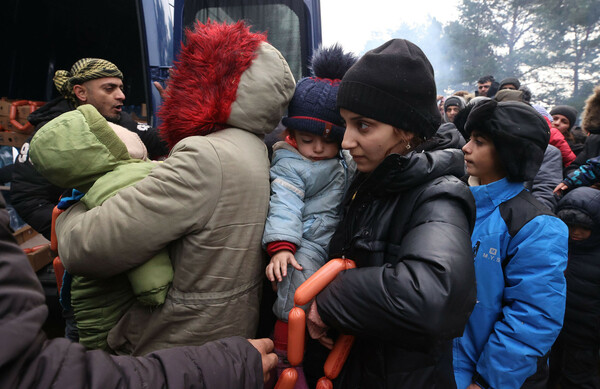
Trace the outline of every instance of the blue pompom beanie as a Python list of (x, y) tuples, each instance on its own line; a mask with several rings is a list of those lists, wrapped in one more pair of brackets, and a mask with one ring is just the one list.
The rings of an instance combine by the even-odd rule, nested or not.
[(288, 107), (288, 115), (282, 119), (282, 123), (289, 129), (311, 133), (335, 140), (341, 143), (345, 130), (345, 126), (336, 103), (337, 95), (341, 79), (350, 66), (356, 62), (356, 57), (350, 53), (344, 53), (340, 45), (335, 45), (329, 48), (317, 50), (312, 59), (312, 68), (315, 76), (302, 78), (297, 84), (294, 95)]

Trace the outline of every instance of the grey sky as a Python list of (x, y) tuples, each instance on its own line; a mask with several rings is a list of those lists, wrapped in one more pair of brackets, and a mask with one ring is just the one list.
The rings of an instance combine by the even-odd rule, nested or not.
[(321, 10), (323, 45), (328, 46), (337, 42), (341, 43), (344, 49), (360, 54), (364, 51), (367, 42), (374, 39), (387, 40), (392, 38), (391, 33), (404, 23), (409, 24), (425, 24), (429, 16), (434, 17), (444, 24), (449, 21), (457, 18), (458, 12), (456, 6), (458, 2), (445, 0), (360, 0), (321, 0)]

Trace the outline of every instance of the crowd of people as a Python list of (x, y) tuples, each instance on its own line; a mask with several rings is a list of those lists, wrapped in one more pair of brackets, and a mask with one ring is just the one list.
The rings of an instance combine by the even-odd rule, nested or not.
[[(49, 239), (54, 231), (65, 274), (60, 281), (60, 304), (45, 303), (41, 287), (11, 233), (5, 202), (0, 203), (0, 259), (1, 387), (130, 388), (272, 388), (284, 368), (296, 368), (296, 389), (316, 388), (327, 356), (340, 334), (353, 335), (355, 340), (339, 376), (331, 377), (335, 388), (600, 388), (599, 361), (600, 339), (600, 190), (600, 86), (587, 101), (579, 127), (577, 109), (563, 104), (549, 109), (532, 102), (533, 92), (513, 76), (498, 82), (490, 75), (478, 79), (476, 92), (460, 91), (446, 97), (437, 95), (433, 67), (419, 47), (405, 39), (393, 39), (357, 58), (337, 45), (316, 50), (311, 62), (312, 75), (296, 82), (285, 60), (263, 34), (251, 32), (243, 22), (228, 24), (209, 22), (186, 32), (186, 42), (163, 90), (159, 129), (136, 123), (123, 110), (123, 75), (115, 64), (99, 58), (82, 58), (68, 71), (57, 71), (54, 80), (60, 96), (29, 116), (36, 130), (17, 157), (11, 179), (11, 204), (23, 220)], [(338, 258), (353, 259), (357, 268), (343, 270), (308, 303), (299, 307), (306, 312), (306, 337), (303, 364), (289, 364), (289, 316), (297, 288), (329, 261)], [(42, 329), (49, 310), (61, 310), (66, 322), (65, 336), (48, 340)], [(278, 127), (282, 131), (272, 146), (264, 138)], [(52, 212), (57, 206), (62, 212), (53, 225)]]

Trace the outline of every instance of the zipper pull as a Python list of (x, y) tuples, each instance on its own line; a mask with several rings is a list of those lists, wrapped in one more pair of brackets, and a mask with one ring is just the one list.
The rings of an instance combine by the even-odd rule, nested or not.
[(478, 240), (473, 248), (473, 258), (475, 258), (479, 249), (480, 245), (481, 242), (479, 241)]

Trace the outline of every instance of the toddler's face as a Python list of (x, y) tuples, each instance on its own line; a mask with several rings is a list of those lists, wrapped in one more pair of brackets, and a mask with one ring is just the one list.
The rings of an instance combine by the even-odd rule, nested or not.
[(578, 241), (584, 240), (589, 238), (591, 234), (591, 229), (578, 225), (573, 224), (569, 224), (568, 226), (569, 230), (569, 239), (573, 240)]
[(307, 132), (294, 130), (294, 135), (299, 153), (305, 157), (311, 159), (312, 161), (316, 161), (334, 158), (339, 153), (339, 144), (337, 141)]

